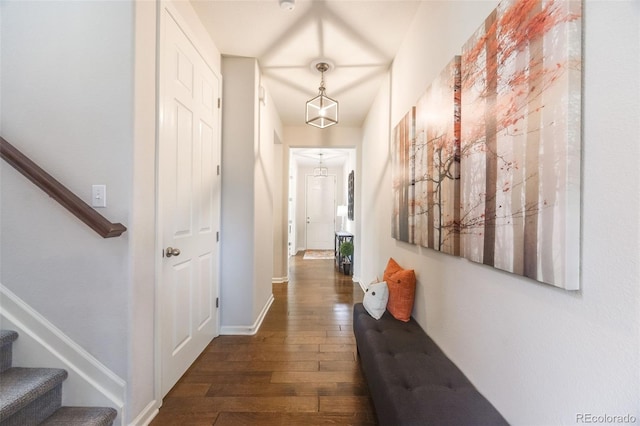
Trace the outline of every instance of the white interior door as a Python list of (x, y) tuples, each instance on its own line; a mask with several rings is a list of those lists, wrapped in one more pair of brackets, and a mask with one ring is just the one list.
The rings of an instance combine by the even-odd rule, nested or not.
[(218, 167), (220, 155), (220, 128), (218, 100), (221, 81), (208, 66), (194, 45), (167, 10), (163, 9), (161, 28), (160, 109), (160, 131), (158, 181), (160, 243), (163, 247), (159, 281), (159, 304), (161, 375), (162, 397), (166, 394), (212, 339), (219, 334), (217, 304), (219, 270), (218, 237), (220, 209), (220, 180)]
[(316, 177), (308, 174), (306, 181), (306, 249), (323, 249), (325, 250), (334, 248), (335, 214), (335, 203), (336, 181), (335, 175), (331, 175), (324, 177)]

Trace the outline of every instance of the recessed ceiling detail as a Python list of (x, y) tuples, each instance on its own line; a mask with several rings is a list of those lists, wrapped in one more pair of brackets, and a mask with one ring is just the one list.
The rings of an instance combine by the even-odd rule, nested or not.
[(369, 110), (382, 81), (406, 33), (421, 2), (413, 0), (369, 0), (355, 1), (333, 0), (296, 0), (295, 9), (285, 13), (271, 1), (257, 0), (192, 0), (192, 4), (222, 55), (257, 57), (263, 76), (262, 82), (270, 92), (270, 102), (275, 105), (285, 126), (305, 126), (304, 103), (317, 93), (318, 72), (309, 65), (320, 58), (331, 58), (334, 66), (326, 75), (326, 85), (332, 97), (340, 100), (340, 126), (361, 126)]

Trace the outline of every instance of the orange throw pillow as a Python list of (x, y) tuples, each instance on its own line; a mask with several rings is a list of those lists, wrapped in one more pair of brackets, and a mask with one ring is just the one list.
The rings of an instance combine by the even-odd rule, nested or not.
[(392, 258), (390, 258), (383, 274), (383, 281), (388, 281), (389, 278), (394, 274), (404, 269)]
[(413, 307), (415, 296), (416, 279), (414, 270), (404, 270), (392, 259), (390, 259), (384, 274), (384, 279), (387, 283), (389, 293), (389, 297), (387, 305), (387, 309), (392, 315), (396, 319), (407, 323), (410, 319)]

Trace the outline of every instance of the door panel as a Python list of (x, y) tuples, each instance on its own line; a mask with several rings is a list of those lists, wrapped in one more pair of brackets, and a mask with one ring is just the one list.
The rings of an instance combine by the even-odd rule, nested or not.
[(200, 189), (201, 195), (201, 202), (199, 210), (200, 215), (199, 222), (199, 233), (210, 233), (213, 229), (213, 211), (214, 197), (215, 193), (211, 185), (215, 180), (215, 165), (211, 163), (210, 159), (214, 157), (213, 152), (214, 148), (213, 143), (213, 129), (206, 123), (201, 121), (199, 130), (200, 140), (200, 152), (198, 156), (200, 160), (198, 165), (200, 168), (199, 175), (201, 176)]
[(191, 165), (193, 142), (193, 112), (174, 100), (176, 107), (177, 120), (176, 139), (171, 141), (171, 151), (175, 153), (175, 171), (171, 178), (175, 180), (175, 185), (166, 188), (171, 191), (171, 195), (175, 202), (175, 226), (172, 230), (175, 238), (190, 235), (192, 227), (191, 203), (192, 197), (192, 165)]
[(212, 304), (207, 302), (212, 299), (211, 286), (206, 284), (213, 281), (213, 274), (214, 264), (213, 253), (207, 253), (202, 255), (198, 259), (199, 273), (200, 279), (197, 284), (198, 286), (196, 294), (197, 312), (197, 325), (199, 330), (206, 326), (208, 322), (212, 319), (214, 313)]
[(192, 332), (189, 317), (190, 293), (191, 295), (192, 277), (191, 262), (184, 262), (173, 266), (173, 276), (171, 280), (172, 306), (172, 311), (170, 314), (175, 318), (172, 335), (171, 350), (173, 356), (190, 340)]
[[(220, 80), (202, 58), (198, 51), (168, 11), (164, 8), (161, 22), (160, 113), (160, 133), (158, 155), (159, 240), (163, 247), (159, 283), (159, 321), (162, 397), (166, 394), (212, 339), (218, 335), (218, 314), (215, 306), (218, 293), (219, 259), (217, 236), (220, 213), (220, 178), (217, 173), (220, 151), (219, 110), (216, 106), (220, 88)], [(176, 248), (180, 252), (170, 253), (167, 247)]]
[(336, 179), (334, 175), (323, 177), (307, 176), (306, 185), (306, 235), (307, 239), (306, 246), (307, 249), (333, 249), (334, 243), (335, 217), (335, 203)]

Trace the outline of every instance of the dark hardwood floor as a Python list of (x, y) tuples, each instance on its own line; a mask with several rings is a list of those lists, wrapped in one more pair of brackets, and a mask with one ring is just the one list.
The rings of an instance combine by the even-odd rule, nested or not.
[(301, 253), (291, 259), (289, 283), (273, 285), (274, 301), (258, 333), (253, 336), (220, 336), (213, 341), (164, 399), (162, 408), (151, 425), (336, 425), (375, 425), (376, 421), (367, 388), (358, 365), (352, 327), (352, 305), (362, 300), (362, 290), (351, 278), (335, 271), (332, 260), (303, 260)]

